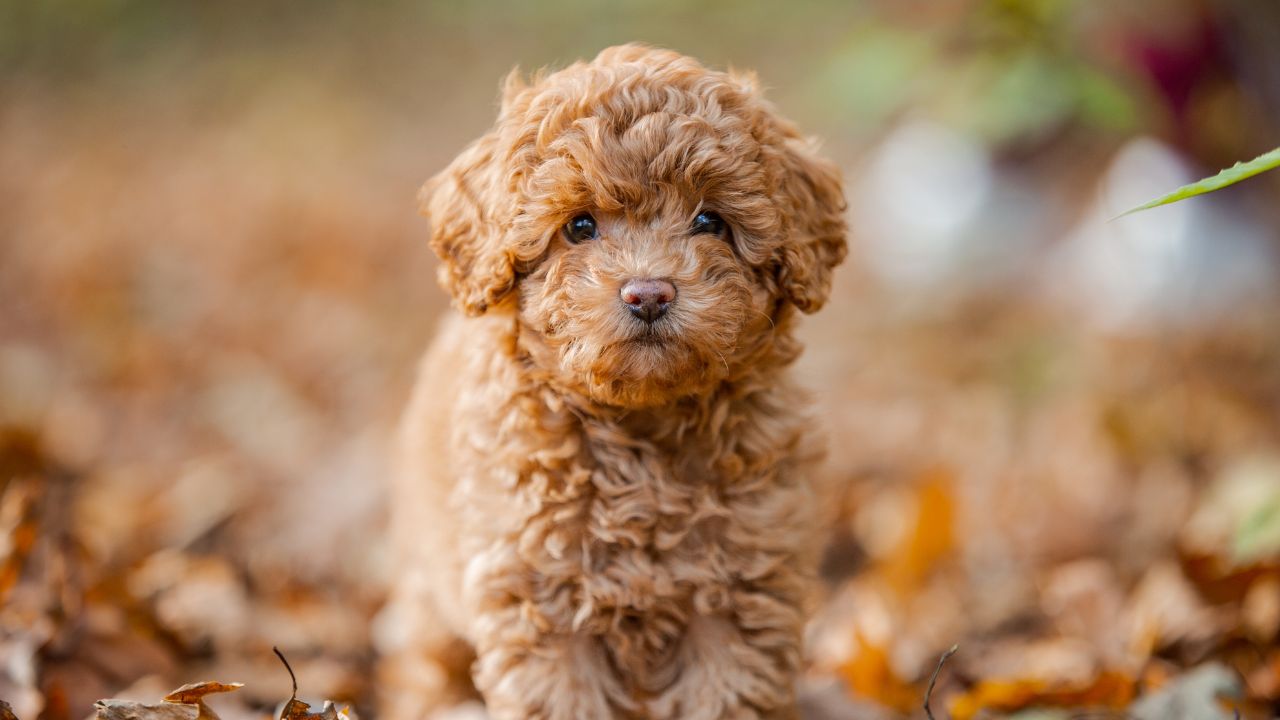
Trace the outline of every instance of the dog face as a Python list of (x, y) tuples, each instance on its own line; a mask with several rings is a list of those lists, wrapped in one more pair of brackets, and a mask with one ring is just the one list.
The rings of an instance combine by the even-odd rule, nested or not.
[(509, 76), (497, 125), (423, 188), (423, 208), (433, 223), (432, 246), (442, 260), (441, 281), (463, 311), (473, 315), (508, 306), (517, 314), (527, 351), (549, 378), (605, 404), (629, 407), (649, 406), (708, 391), (753, 361), (775, 340), (778, 324), (794, 307), (812, 313), (827, 300), (833, 267), (846, 255), (844, 203), (835, 166), (814, 156), (796, 131), (763, 100), (751, 77), (712, 71), (677, 53), (630, 45), (605, 50), (592, 63), (580, 63), (527, 84)]

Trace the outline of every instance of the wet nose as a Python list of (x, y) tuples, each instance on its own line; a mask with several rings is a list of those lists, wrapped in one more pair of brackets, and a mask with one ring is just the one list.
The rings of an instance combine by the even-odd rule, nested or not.
[(666, 280), (650, 279), (635, 279), (625, 283), (620, 292), (621, 299), (633, 316), (649, 323), (654, 322), (665, 314), (671, 302), (675, 299), (676, 293), (674, 285)]

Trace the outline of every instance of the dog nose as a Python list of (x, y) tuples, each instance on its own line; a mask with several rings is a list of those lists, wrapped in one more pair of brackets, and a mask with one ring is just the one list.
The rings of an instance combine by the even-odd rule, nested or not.
[(675, 299), (676, 290), (673, 284), (665, 280), (651, 279), (635, 279), (625, 283), (620, 292), (621, 298), (633, 316), (649, 323), (654, 322), (665, 314), (671, 302)]

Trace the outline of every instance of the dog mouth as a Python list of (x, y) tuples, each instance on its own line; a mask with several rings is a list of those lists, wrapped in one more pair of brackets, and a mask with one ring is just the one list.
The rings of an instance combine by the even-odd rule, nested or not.
[(688, 365), (694, 350), (677, 335), (654, 328), (644, 328), (616, 340), (604, 348), (599, 357), (609, 369), (607, 374), (620, 374), (636, 380), (655, 380), (679, 373), (678, 368)]
[(643, 331), (623, 341), (625, 345), (641, 347), (660, 347), (668, 345), (672, 342), (670, 338), (650, 328)]
[(626, 328), (615, 341), (616, 345), (624, 347), (671, 347), (681, 343), (681, 333), (669, 322), (664, 319), (657, 322), (643, 324), (637, 323)]
[(617, 339), (600, 349), (589, 366), (580, 366), (579, 375), (593, 397), (607, 404), (623, 406), (647, 406), (670, 401), (674, 398), (704, 393), (727, 371), (722, 354), (714, 348), (666, 328), (644, 328)]

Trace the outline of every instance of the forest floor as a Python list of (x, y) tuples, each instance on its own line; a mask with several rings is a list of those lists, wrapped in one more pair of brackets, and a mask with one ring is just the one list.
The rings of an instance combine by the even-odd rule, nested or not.
[[(378, 614), (388, 577), (384, 483), (388, 441), (412, 381), (413, 366), (445, 304), (413, 205), (416, 186), (456, 148), (435, 146), (396, 155), (425, 134), (407, 123), (371, 133), (368, 118), (306, 93), (258, 98), (233, 114), (180, 87), (123, 104), (106, 90), (52, 97), (27, 87), (0, 109), (0, 477), (0, 696), (21, 720), (82, 720), (105, 698), (155, 703), (185, 682), (245, 683), (209, 702), (224, 720), (263, 718), (291, 696), (291, 681), (273, 647), (287, 657), (312, 708), (372, 717)], [(808, 718), (921, 718), (927, 687), (944, 651), (960, 646), (939, 673), (931, 710), (941, 718), (1202, 720), (1276, 717), (1280, 702), (1280, 326), (1266, 307), (1210, 327), (1104, 332), (1021, 295), (993, 295), (908, 313), (851, 262), (840, 274), (832, 309), (807, 320), (800, 378), (816, 391), (817, 419), (832, 448), (825, 471), (848, 488), (825, 568), (829, 596), (808, 630), (809, 659), (802, 685)], [(194, 718), (198, 705), (167, 709)]]

